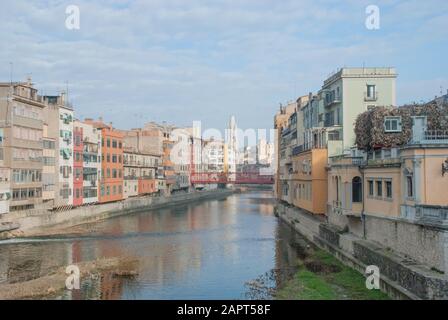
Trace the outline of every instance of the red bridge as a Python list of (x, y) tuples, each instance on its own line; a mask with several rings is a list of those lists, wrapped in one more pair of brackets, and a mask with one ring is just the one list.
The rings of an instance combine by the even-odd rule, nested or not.
[(265, 175), (258, 172), (238, 172), (236, 173), (227, 173), (229, 174), (221, 173), (192, 173), (190, 176), (190, 180), (192, 184), (274, 184), (274, 175)]

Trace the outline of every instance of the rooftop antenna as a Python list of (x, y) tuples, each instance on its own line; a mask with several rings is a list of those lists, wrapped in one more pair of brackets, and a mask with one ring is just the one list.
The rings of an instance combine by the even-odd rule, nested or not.
[(66, 82), (66, 98), (65, 105), (68, 106), (69, 104), (69, 83), (67, 79)]
[(10, 64), (10, 83), (12, 86), (13, 80), (13, 69), (14, 65), (13, 62), (8, 63)]

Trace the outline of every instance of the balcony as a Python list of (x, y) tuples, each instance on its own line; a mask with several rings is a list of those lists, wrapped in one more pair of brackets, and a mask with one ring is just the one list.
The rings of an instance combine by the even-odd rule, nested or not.
[(337, 200), (333, 200), (331, 203), (327, 203), (327, 213), (333, 212), (332, 213), (346, 216), (359, 217), (361, 216), (361, 212), (360, 208), (343, 208), (342, 206), (342, 202)]
[(325, 107), (329, 107), (335, 104), (341, 103), (342, 101), (340, 96), (332, 96), (331, 94), (331, 96), (325, 99)]
[(369, 94), (366, 92), (364, 92), (364, 101), (369, 102), (377, 101), (378, 99), (378, 93), (376, 90), (373, 94)]
[(448, 130), (423, 130), (419, 132), (413, 132), (412, 140), (408, 143), (410, 144), (448, 144)]
[(418, 205), (414, 206), (408, 205), (401, 205), (401, 217), (405, 218), (431, 224), (436, 225), (448, 226), (448, 206), (428, 205)]
[(341, 156), (337, 156), (335, 157), (330, 157), (329, 160), (329, 164), (332, 165), (348, 165), (359, 166), (367, 164), (363, 157), (355, 157)]

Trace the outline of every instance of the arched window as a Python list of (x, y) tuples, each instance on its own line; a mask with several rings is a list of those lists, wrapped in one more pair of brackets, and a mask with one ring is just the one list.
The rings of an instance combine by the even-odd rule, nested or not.
[(358, 176), (357, 176), (352, 179), (352, 202), (356, 203), (357, 202), (362, 202), (362, 181), (360, 177)]

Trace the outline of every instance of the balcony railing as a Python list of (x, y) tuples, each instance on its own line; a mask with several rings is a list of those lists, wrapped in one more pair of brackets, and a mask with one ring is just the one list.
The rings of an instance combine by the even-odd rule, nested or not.
[(341, 97), (339, 96), (331, 96), (330, 98), (326, 99), (325, 100), (325, 107), (326, 107), (330, 106), (334, 104), (341, 103)]
[(448, 225), (448, 206), (443, 206), (423, 205), (417, 205), (415, 208), (415, 212), (416, 218), (430, 222), (444, 224), (444, 225)]
[(420, 132), (414, 132), (412, 138), (410, 142), (412, 144), (448, 144), (448, 130), (423, 130)]

